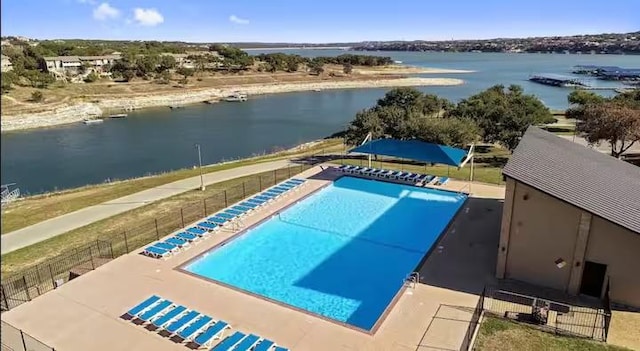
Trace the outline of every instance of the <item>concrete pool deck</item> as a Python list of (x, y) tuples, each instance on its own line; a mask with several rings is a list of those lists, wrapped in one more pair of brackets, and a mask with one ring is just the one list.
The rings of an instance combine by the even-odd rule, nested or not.
[[(30, 302), (2, 314), (3, 320), (58, 350), (129, 350), (134, 349), (189, 350), (184, 344), (178, 344), (154, 332), (120, 318), (123, 313), (153, 293), (217, 319), (225, 320), (232, 326), (232, 330), (258, 334), (292, 350), (415, 350), (458, 349), (468, 326), (468, 322), (481, 290), (493, 272), (497, 244), (500, 212), (490, 209), (501, 205), (500, 196), (504, 197), (504, 187), (474, 184), (472, 196), (463, 207), (421, 268), (421, 283), (403, 293), (375, 334), (371, 335), (237, 291), (192, 277), (175, 269), (208, 249), (238, 233), (230, 230), (218, 232), (165, 260), (157, 260), (134, 253), (123, 256)], [(246, 228), (334, 180), (338, 174), (315, 167), (298, 176), (309, 178), (308, 184), (291, 194), (245, 217), (243, 223)], [(443, 188), (456, 191), (468, 183), (452, 181)], [(469, 249), (475, 245), (475, 251), (488, 251), (469, 255)], [(3, 331), (3, 339), (12, 338)]]

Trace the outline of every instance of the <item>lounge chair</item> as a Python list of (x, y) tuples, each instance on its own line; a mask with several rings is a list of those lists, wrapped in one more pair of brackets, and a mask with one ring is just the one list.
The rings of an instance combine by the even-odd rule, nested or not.
[(163, 242), (158, 242), (153, 245), (153, 246), (158, 248), (167, 250), (173, 252), (178, 250), (179, 248), (177, 245), (169, 243)]
[(202, 236), (203, 235), (207, 234), (207, 230), (205, 230), (201, 228), (193, 227), (189, 227), (191, 228), (186, 229), (186, 231), (191, 233), (194, 234)]
[(155, 304), (162, 299), (160, 297), (156, 295), (152, 295), (144, 301), (139, 304), (135, 306), (124, 314), (132, 318), (145, 311)]
[(260, 200), (261, 201), (268, 202), (272, 200), (273, 200), (273, 196), (270, 196), (261, 194), (254, 197), (254, 199)]
[(187, 327), (177, 332), (177, 335), (184, 340), (190, 340), (192, 336), (195, 336), (197, 332), (205, 327), (213, 320), (210, 316), (202, 315), (202, 317), (189, 324)]
[(222, 218), (224, 218), (228, 220), (231, 220), (237, 217), (237, 215), (226, 211), (224, 212), (220, 212), (215, 215), (216, 216)]
[(253, 197), (245, 201), (251, 204), (253, 204), (257, 206), (261, 206), (265, 204), (266, 204), (267, 201), (261, 200), (259, 200), (254, 197)]
[(145, 248), (142, 252), (142, 254), (155, 258), (163, 258), (168, 256), (172, 253), (171, 252), (170, 250), (162, 249), (154, 246), (150, 246)]
[(207, 221), (210, 222), (218, 227), (218, 226), (222, 226), (229, 222), (229, 219), (222, 217), (218, 216), (220, 215), (217, 215), (207, 218)]
[(186, 240), (177, 236), (175, 236), (165, 240), (165, 243), (172, 244), (178, 246), (179, 248), (183, 248), (187, 246), (189, 246), (189, 242)]
[(367, 174), (372, 177), (377, 177), (382, 173), (386, 171), (382, 169), (381, 169), (375, 169)]
[(246, 336), (244, 333), (238, 331), (226, 338), (213, 348), (209, 351), (226, 351), (233, 350), (236, 345)]
[(356, 167), (357, 166), (349, 165), (342, 165), (336, 168), (339, 169), (337, 170), (344, 172), (345, 172), (352, 169)]
[(244, 215), (245, 213), (244, 211), (240, 211), (235, 209), (230, 208), (226, 210), (223, 212), (234, 216), (237, 217)]
[(217, 229), (218, 225), (215, 223), (210, 222), (212, 221), (205, 221), (198, 223), (197, 226), (205, 230), (205, 233), (207, 233), (216, 229)]
[(197, 318), (201, 314), (196, 311), (190, 311), (171, 323), (163, 329), (172, 335), (182, 329)]
[(429, 175), (423, 174), (418, 174), (418, 177), (414, 178), (413, 181), (417, 184), (422, 182), (429, 177)]
[(449, 180), (449, 178), (447, 177), (441, 177), (437, 180), (436, 185), (445, 185)]
[(233, 206), (231, 209), (244, 212), (245, 213), (249, 212), (255, 207), (249, 207), (241, 205), (235, 205), (237, 206)]
[(298, 178), (292, 178), (288, 181), (293, 182), (299, 183), (301, 184), (307, 181), (306, 179)]
[(229, 329), (231, 328), (225, 321), (219, 321), (214, 324), (210, 326), (203, 332), (193, 339), (193, 343), (197, 345), (199, 348), (204, 347), (208, 347), (212, 340), (220, 339), (225, 329)]
[(280, 196), (286, 192), (283, 191), (279, 192), (270, 190), (266, 191), (263, 193), (266, 194), (270, 196), (273, 196), (274, 198)]
[(390, 170), (384, 170), (376, 175), (380, 178), (389, 178), (390, 175), (394, 173), (394, 171)]
[(275, 351), (290, 351), (288, 350), (290, 349), (286, 348), (280, 346), (276, 346), (274, 350)]
[(198, 239), (199, 237), (200, 236), (187, 232), (181, 232), (177, 234), (176, 235), (176, 236), (181, 238), (190, 242), (192, 242)]
[(163, 311), (167, 309), (174, 304), (170, 301), (168, 300), (164, 300), (156, 304), (151, 308), (147, 310), (143, 313), (137, 316), (138, 318), (139, 319), (143, 321), (148, 322), (153, 318), (160, 314)]
[(252, 210), (258, 207), (259, 206), (258, 204), (246, 201), (245, 201), (241, 203), (237, 206), (241, 206), (249, 208)]
[(260, 339), (260, 337), (254, 334), (251, 334), (241, 340), (241, 342), (237, 344), (233, 350), (236, 351), (247, 351), (252, 350), (253, 347), (257, 344)]
[(151, 324), (157, 328), (161, 328), (182, 316), (188, 309), (184, 306), (178, 306), (165, 313), (165, 314), (154, 319)]
[(255, 351), (267, 351), (271, 349), (275, 344), (273, 341), (266, 339), (264, 339), (260, 341), (260, 343), (252, 350)]
[(395, 179), (398, 180), (403, 180), (407, 177), (411, 175), (413, 173), (407, 172), (401, 171), (401, 172), (395, 175)]

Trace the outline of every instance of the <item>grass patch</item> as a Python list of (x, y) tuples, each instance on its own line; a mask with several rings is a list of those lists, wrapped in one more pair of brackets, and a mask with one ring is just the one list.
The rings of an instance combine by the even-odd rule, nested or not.
[(557, 336), (553, 334), (544, 332), (534, 328), (502, 319), (491, 317), (485, 317), (480, 327), (475, 344), (474, 350), (481, 351), (509, 351), (513, 350), (526, 351), (554, 350), (563, 351), (623, 351), (628, 349), (610, 345), (603, 343), (585, 339)]
[[(91, 185), (79, 188), (28, 197), (15, 202), (2, 209), (1, 233), (5, 234), (30, 225), (87, 207), (102, 203), (151, 188), (199, 175), (199, 169), (183, 169), (158, 175), (116, 182), (107, 184)], [(320, 152), (341, 152), (344, 148), (341, 140), (332, 139), (323, 141), (304, 150), (293, 150), (233, 162), (203, 167), (204, 174), (238, 167), (312, 154)]]
[(552, 126), (545, 126), (541, 128), (549, 132), (560, 135), (573, 135), (576, 133), (575, 126), (556, 126), (550, 125)]
[[(182, 227), (183, 217), (185, 225), (204, 217), (242, 199), (245, 195), (248, 196), (289, 177), (289, 172), (285, 169), (276, 172), (272, 171), (234, 179), (209, 185), (205, 191), (195, 190), (154, 202), (145, 206), (102, 220), (30, 246), (2, 255), (1, 271), (3, 275), (13, 274), (31, 266), (51, 259), (68, 249), (89, 243), (98, 239), (111, 241), (115, 256), (131, 251), (168, 234)], [(310, 168), (298, 165), (293, 171)], [(125, 229), (127, 237), (126, 243), (124, 237)], [(226, 190), (226, 196), (222, 191)], [(206, 205), (206, 215), (204, 210)]]

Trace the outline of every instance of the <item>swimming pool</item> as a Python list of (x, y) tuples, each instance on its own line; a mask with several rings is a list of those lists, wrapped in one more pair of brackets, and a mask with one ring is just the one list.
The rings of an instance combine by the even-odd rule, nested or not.
[(182, 267), (185, 271), (368, 331), (372, 328), (403, 285), (405, 277), (413, 271), (441, 234), (467, 197), (455, 193), (343, 176), (328, 186), (251, 229), (224, 245), (213, 249)]

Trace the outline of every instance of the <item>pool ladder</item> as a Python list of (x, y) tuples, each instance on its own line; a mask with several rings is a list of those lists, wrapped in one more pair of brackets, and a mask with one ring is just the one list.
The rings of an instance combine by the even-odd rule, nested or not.
[(419, 272), (413, 272), (409, 274), (408, 274), (406, 278), (405, 279), (405, 286), (415, 289), (416, 285), (420, 282), (420, 276)]

